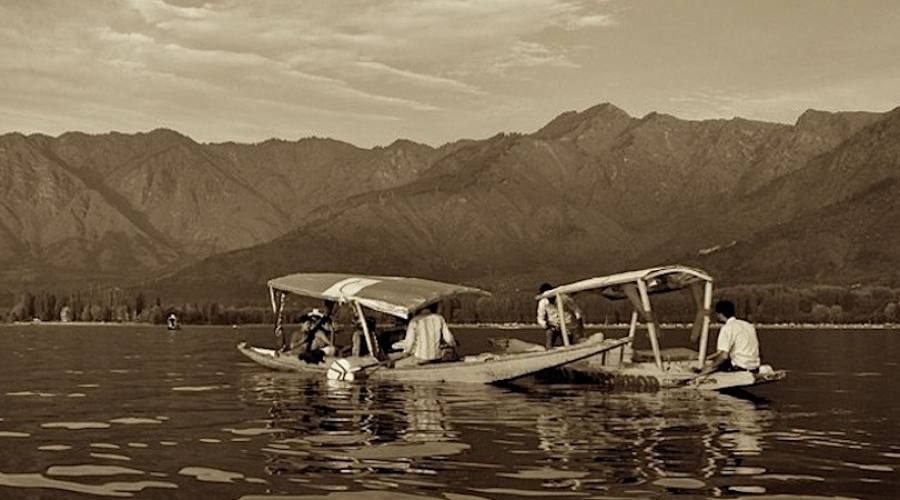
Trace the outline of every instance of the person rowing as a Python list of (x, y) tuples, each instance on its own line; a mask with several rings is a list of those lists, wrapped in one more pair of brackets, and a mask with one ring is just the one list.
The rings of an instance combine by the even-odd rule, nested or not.
[(749, 322), (736, 318), (734, 303), (727, 300), (720, 300), (715, 305), (715, 311), (720, 321), (725, 322), (719, 332), (716, 352), (709, 356), (703, 369), (699, 371), (699, 375), (706, 375), (718, 371), (749, 371), (756, 374), (759, 370), (760, 364), (759, 342), (755, 327)]
[(321, 363), (327, 355), (334, 355), (335, 349), (332, 339), (335, 330), (331, 316), (334, 308), (334, 302), (326, 301), (324, 312), (314, 308), (300, 317), (298, 329), (292, 334), (289, 342), (282, 348), (282, 352), (287, 352), (308, 363)]

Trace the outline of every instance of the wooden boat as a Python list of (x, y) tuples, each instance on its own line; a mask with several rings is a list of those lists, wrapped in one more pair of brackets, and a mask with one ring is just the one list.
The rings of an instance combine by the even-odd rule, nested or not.
[[(689, 267), (674, 265), (626, 272), (608, 276), (591, 278), (555, 288), (537, 296), (536, 300), (557, 296), (556, 304), (563, 304), (560, 296), (585, 292), (599, 293), (611, 300), (628, 299), (633, 306), (627, 339), (634, 340), (640, 319), (645, 322), (651, 350), (635, 350), (630, 342), (579, 362), (564, 366), (551, 374), (553, 378), (575, 381), (595, 382), (614, 388), (646, 390), (685, 387), (707, 390), (720, 390), (740, 387), (744, 388), (777, 381), (787, 376), (784, 370), (777, 371), (768, 365), (762, 365), (757, 374), (748, 371), (720, 372), (699, 376), (694, 370), (703, 366), (707, 353), (713, 285), (713, 278), (703, 271)], [(660, 347), (658, 322), (653, 312), (650, 296), (689, 289), (696, 305), (695, 319), (692, 326), (691, 341), (699, 342), (697, 351), (682, 347), (665, 349)], [(561, 325), (564, 345), (569, 345), (569, 336), (566, 325)]]
[[(440, 362), (394, 367), (391, 355), (380, 361), (373, 356), (344, 358), (327, 357), (322, 363), (308, 363), (288, 354), (280, 354), (276, 350), (252, 346), (242, 342), (238, 346), (238, 351), (255, 362), (270, 369), (312, 374), (322, 376), (339, 371), (342, 379), (369, 378), (377, 380), (478, 383), (493, 383), (511, 380), (587, 358), (628, 343), (631, 339), (605, 340), (598, 337), (576, 345), (547, 350), (509, 354), (485, 353), (451, 362)], [(464, 294), (488, 294), (475, 288), (414, 278), (367, 276), (340, 274), (305, 274), (301, 273), (276, 278), (268, 282), (271, 302), (276, 318), (276, 336), (282, 336), (282, 318), (286, 298), (289, 294), (344, 303), (353, 307), (359, 319), (369, 352), (378, 353), (378, 345), (365, 319), (363, 307), (405, 319), (424, 307), (452, 297)]]
[[(352, 366), (372, 367), (366, 370), (365, 377), (374, 380), (477, 383), (484, 384), (511, 380), (593, 356), (604, 349), (613, 349), (627, 342), (627, 339), (606, 340), (599, 339), (567, 347), (561, 347), (547, 351), (512, 354), (502, 354), (486, 353), (475, 356), (468, 356), (459, 361), (430, 363), (422, 365), (392, 368), (372, 357), (346, 358)], [(275, 349), (262, 348), (240, 343), (237, 350), (258, 364), (274, 370), (299, 372), (324, 376), (339, 358), (327, 357), (323, 363), (313, 364), (299, 360), (296, 356), (279, 355)]]

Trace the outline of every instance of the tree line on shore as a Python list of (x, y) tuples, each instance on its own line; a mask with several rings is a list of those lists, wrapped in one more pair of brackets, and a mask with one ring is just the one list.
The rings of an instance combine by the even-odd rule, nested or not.
[[(214, 302), (169, 303), (156, 295), (151, 299), (143, 292), (127, 293), (118, 288), (101, 292), (56, 294), (47, 291), (21, 293), (14, 305), (7, 310), (0, 310), (0, 319), (10, 322), (27, 321), (137, 322), (162, 325), (169, 314), (174, 313), (182, 324), (231, 324), (272, 323), (274, 316), (268, 303), (244, 304), (222, 304)], [(739, 316), (758, 323), (876, 323), (892, 323), (900, 320), (900, 290), (875, 286), (854, 286), (848, 287), (820, 285), (800, 288), (778, 285), (747, 285), (725, 288), (716, 292), (716, 299), (729, 299), (736, 304)], [(499, 292), (489, 297), (453, 299), (442, 305), (442, 312), (453, 323), (535, 323), (535, 304), (533, 292)], [(623, 324), (629, 321), (632, 305), (626, 300), (611, 301), (597, 294), (585, 293), (575, 297), (589, 323)], [(692, 322), (696, 308), (689, 290), (652, 297), (654, 311), (661, 322)], [(306, 308), (318, 305), (315, 301), (291, 299), (284, 316), (288, 322)]]

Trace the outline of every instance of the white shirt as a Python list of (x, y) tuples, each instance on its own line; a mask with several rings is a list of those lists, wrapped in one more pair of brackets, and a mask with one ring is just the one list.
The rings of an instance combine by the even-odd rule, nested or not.
[[(548, 325), (554, 327), (559, 328), (560, 324), (559, 317), (559, 312), (557, 304), (551, 304), (549, 298), (543, 298), (538, 302), (537, 313), (537, 323), (543, 328), (548, 328)], [(564, 296), (560, 296), (563, 300), (565, 321), (567, 325), (573, 323), (575, 319), (579, 319), (583, 316), (580, 308), (571, 300)]]
[(449, 345), (455, 344), (455, 340), (444, 318), (440, 314), (430, 313), (416, 316), (410, 320), (404, 340), (394, 344), (393, 348), (402, 350), (413, 355), (418, 359), (427, 361), (441, 358), (440, 346), (442, 341)]
[(717, 350), (726, 352), (734, 365), (744, 369), (751, 370), (760, 367), (759, 343), (756, 330), (753, 325), (745, 321), (732, 317), (727, 320), (720, 330), (717, 342)]

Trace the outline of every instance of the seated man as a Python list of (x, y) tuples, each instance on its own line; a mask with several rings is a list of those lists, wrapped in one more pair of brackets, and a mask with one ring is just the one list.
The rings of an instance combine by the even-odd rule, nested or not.
[(724, 321), (724, 325), (720, 329), (717, 342), (717, 351), (708, 357), (706, 365), (700, 372), (701, 376), (718, 371), (737, 371), (744, 370), (756, 373), (760, 366), (759, 343), (755, 327), (751, 323), (735, 318), (735, 306), (731, 301), (723, 300), (715, 303), (715, 310), (720, 321)]
[(321, 363), (326, 355), (334, 354), (334, 346), (331, 340), (334, 330), (330, 314), (333, 309), (333, 303), (326, 303), (326, 314), (315, 308), (299, 318), (300, 327), (291, 336), (289, 341), (281, 350), (298, 356), (301, 360), (311, 363)]
[[(551, 350), (558, 341), (562, 345), (562, 335), (559, 311), (556, 301), (556, 297), (549, 297), (539, 300), (537, 308), (537, 323), (546, 330), (546, 348)], [(583, 332), (583, 313), (574, 301), (561, 294), (565, 325), (570, 336), (570, 340), (573, 344)], [(539, 295), (554, 288), (550, 283), (543, 283), (539, 289)]]
[[(365, 332), (358, 318), (354, 318), (355, 329), (352, 335), (352, 339), (351, 356), (361, 356), (370, 354), (367, 343), (365, 339)], [(376, 324), (374, 318), (365, 318), (367, 329), (377, 341), (377, 336), (375, 332)]]
[(408, 356), (397, 361), (396, 366), (415, 364), (421, 364), (441, 360), (451, 360), (455, 352), (454, 347), (458, 346), (458, 342), (454, 338), (443, 316), (437, 313), (437, 304), (432, 304), (418, 311), (408, 324), (405, 339), (391, 346), (395, 349), (400, 349)]

